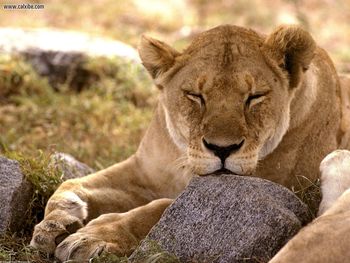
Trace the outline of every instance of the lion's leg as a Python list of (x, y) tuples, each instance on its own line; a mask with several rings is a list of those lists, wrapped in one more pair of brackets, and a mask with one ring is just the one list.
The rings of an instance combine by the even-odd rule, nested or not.
[(340, 146), (341, 149), (349, 149), (350, 151), (350, 76), (342, 75), (344, 76), (340, 76), (340, 85), (341, 105), (342, 113), (341, 124), (340, 129), (343, 134)]
[(321, 175), (322, 201), (320, 206), (319, 215), (314, 221), (305, 227), (286, 244), (268, 263), (282, 263), (303, 262), (307, 263), (316, 262), (347, 262), (349, 257), (349, 234), (350, 189), (350, 151), (344, 150), (336, 150), (326, 156), (320, 165)]
[(322, 192), (324, 195), (321, 205), (320, 215), (311, 223), (305, 227), (286, 244), (273, 258), (269, 263), (283, 263), (302, 262), (306, 263), (319, 262), (348, 262), (349, 254), (349, 247), (350, 239), (348, 234), (350, 229), (349, 210), (350, 212), (350, 168), (350, 151), (345, 151), (337, 150), (328, 155), (321, 164), (322, 178), (324, 180), (322, 186)]
[(129, 256), (137, 246), (141, 240), (145, 237), (154, 224), (159, 220), (163, 212), (171, 203), (173, 199), (158, 199), (148, 204), (131, 210), (125, 213), (111, 213), (102, 215), (88, 223), (87, 225), (68, 237), (63, 242), (59, 244), (55, 252), (55, 256), (62, 261), (71, 260), (77, 260), (84, 261), (104, 251), (116, 254), (120, 256)]
[(321, 179), (322, 199), (319, 210), (319, 215), (321, 215), (332, 206), (335, 202), (346, 190), (350, 188), (350, 151), (344, 150), (336, 150), (325, 157), (320, 166), (321, 174)]
[(163, 197), (158, 194), (157, 189), (152, 180), (142, 173), (137, 165), (136, 157), (132, 157), (127, 160), (94, 174), (82, 178), (69, 180), (63, 183), (57, 190), (50, 199), (46, 207), (44, 220), (35, 227), (32, 240), (31, 245), (47, 253), (53, 253), (57, 245), (65, 238), (80, 228), (86, 223), (102, 214), (117, 212), (126, 212), (136, 207), (142, 206), (153, 200)]

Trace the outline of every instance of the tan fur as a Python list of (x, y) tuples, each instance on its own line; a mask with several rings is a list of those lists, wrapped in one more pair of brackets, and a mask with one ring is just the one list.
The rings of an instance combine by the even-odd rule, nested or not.
[[(322, 199), (319, 210), (319, 217), (303, 229), (283, 247), (269, 263), (291, 263), (295, 262), (314, 263), (330, 262), (335, 263), (339, 263), (348, 262), (350, 257), (350, 249), (349, 251), (350, 238), (349, 234), (350, 230), (350, 151), (346, 150), (336, 150), (326, 156), (320, 164), (321, 178)], [(346, 149), (350, 149), (350, 78), (347, 76), (340, 76), (341, 90), (341, 105), (342, 115), (340, 129), (341, 142), (339, 148)]]
[(304, 228), (281, 249), (269, 263), (292, 263), (296, 262), (311, 263), (320, 263), (327, 262), (338, 263), (348, 262), (350, 257), (350, 252), (349, 247), (350, 241), (350, 237), (349, 233), (350, 229), (350, 151), (344, 150), (337, 150), (328, 155), (322, 162), (320, 166), (322, 186), (322, 194), (323, 196), (319, 212), (320, 216)]
[[(111, 251), (121, 254), (130, 254), (132, 249), (123, 243), (133, 230), (137, 241), (143, 238), (153, 223), (157, 221), (166, 206), (161, 202), (148, 202), (161, 198), (175, 198), (185, 187), (193, 174), (205, 175), (221, 169), (241, 175), (252, 175), (268, 179), (294, 189), (304, 188), (319, 176), (318, 165), (325, 155), (338, 147), (340, 119), (339, 81), (333, 65), (326, 52), (317, 47), (313, 39), (306, 31), (294, 26), (282, 26), (266, 37), (244, 28), (226, 25), (205, 32), (197, 36), (188, 48), (181, 53), (162, 42), (146, 37), (142, 38), (139, 49), (141, 59), (160, 90), (159, 102), (153, 119), (136, 153), (127, 160), (92, 175), (63, 183), (48, 202), (44, 220), (35, 228), (32, 245), (46, 252), (54, 253), (56, 237), (62, 235), (61, 231), (51, 232), (46, 230), (49, 218), (63, 228), (74, 222), (79, 226), (93, 221), (65, 240), (56, 250), (56, 255), (62, 260), (69, 258), (85, 259), (103, 250), (107, 246), (116, 248)], [(137, 216), (154, 210), (159, 212), (147, 214), (151, 224), (138, 227), (131, 214), (138, 210)], [(221, 160), (210, 148), (210, 144), (236, 150)], [(65, 212), (73, 216), (67, 220), (61, 217)], [(118, 213), (127, 212), (124, 217), (120, 222)], [(47, 239), (47, 245), (36, 240)], [(299, 176), (309, 180), (300, 181)], [(113, 215), (103, 216), (107, 213), (117, 213)], [(99, 230), (105, 226), (109, 231)], [(116, 227), (108, 228), (116, 222)], [(136, 240), (127, 244), (134, 245)]]
[(348, 75), (342, 75), (344, 76), (340, 76), (341, 89), (342, 113), (341, 130), (343, 134), (340, 146), (340, 148), (345, 149), (350, 149), (350, 76)]

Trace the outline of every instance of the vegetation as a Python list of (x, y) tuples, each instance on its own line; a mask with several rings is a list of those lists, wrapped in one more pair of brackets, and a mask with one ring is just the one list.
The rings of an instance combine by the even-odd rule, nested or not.
[(28, 220), (23, 228), (23, 232), (2, 237), (0, 241), (0, 260), (16, 259), (21, 260), (31, 260), (37, 262), (46, 261), (39, 252), (33, 252), (27, 245), (34, 225), (42, 220), (45, 203), (62, 180), (60, 172), (50, 166), (50, 154), (56, 151), (69, 153), (96, 169), (101, 169), (125, 158), (135, 151), (144, 130), (151, 117), (156, 96), (151, 84), (144, 70), (138, 65), (116, 59), (96, 58), (87, 61), (83, 66), (88, 72), (93, 72), (97, 78), (79, 93), (69, 89), (69, 84), (65, 83), (56, 91), (49, 85), (47, 79), (40, 77), (23, 58), (14, 56), (0, 55), (0, 154), (19, 162), (23, 172), (35, 189), (32, 200), (25, 215)]
[(58, 151), (67, 152), (96, 169), (100, 169), (125, 158), (134, 152), (146, 126), (150, 119), (155, 99), (155, 92), (145, 72), (137, 65), (120, 61), (116, 59), (97, 58), (87, 62), (84, 66), (87, 70), (94, 72), (97, 78), (90, 86), (79, 93), (71, 90), (63, 84), (57, 93), (49, 85), (47, 80), (38, 76), (30, 66), (19, 57), (0, 57), (0, 135), (0, 142), (10, 150), (30, 154), (40, 149), (46, 152)]
[[(26, 10), (8, 11), (0, 9), (0, 27), (32, 27), (36, 28), (49, 27), (72, 30), (84, 31), (95, 35), (111, 37), (136, 46), (139, 40), (140, 35), (146, 33), (159, 37), (173, 43), (181, 49), (186, 43), (183, 39), (200, 30), (225, 23), (252, 27), (268, 34), (276, 25), (284, 23), (299, 23), (312, 32), (318, 43), (328, 51), (337, 62), (339, 70), (350, 72), (350, 59), (348, 46), (350, 42), (350, 25), (349, 21), (350, 5), (349, 0), (291, 0), (220, 0), (216, 1), (204, 0), (169, 0), (165, 1), (157, 0), (92, 0), (87, 3), (76, 0), (54, 0), (50, 1), (38, 0), (28, 0), (27, 3), (41, 3), (45, 5), (44, 10)], [(0, 5), (10, 3), (5, 0), (0, 0)]]
[[(33, 185), (35, 190), (26, 215), (28, 220), (21, 233), (10, 234), (0, 238), (0, 260), (26, 260), (36, 262), (53, 262), (51, 258), (27, 247), (33, 226), (42, 219), (44, 206), (48, 198), (61, 182), (60, 172), (49, 166), (50, 154), (57, 151), (69, 153), (81, 161), (98, 170), (124, 159), (134, 152), (151, 118), (158, 91), (152, 86), (150, 79), (140, 65), (115, 58), (95, 58), (84, 62), (82, 68), (93, 77), (80, 92), (73, 89), (69, 80), (54, 89), (47, 79), (38, 75), (23, 57), (0, 53), (0, 154), (18, 160), (25, 175)], [(350, 12), (350, 0), (334, 0), (331, 6), (327, 0), (222, 0), (218, 1), (198, 0), (171, 0), (167, 1), (155, 0), (93, 0), (86, 3), (76, 0), (57, 0), (47, 1), (35, 0), (28, 3), (45, 3), (45, 10), (6, 11), (0, 6), (0, 27), (48, 27), (84, 31), (92, 34), (115, 38), (136, 47), (141, 34), (146, 33), (153, 35), (172, 43), (179, 49), (183, 48), (196, 32), (219, 24), (228, 23), (252, 27), (267, 33), (278, 24), (293, 22), (301, 24), (310, 30), (319, 44), (329, 51), (339, 70), (350, 73), (350, 54), (348, 46), (350, 42), (350, 23), (344, 23)], [(297, 192), (300, 196), (312, 204), (319, 195), (319, 183), (310, 182), (311, 187)], [(126, 259), (104, 254), (92, 262), (125, 262)], [(164, 253), (156, 253), (155, 258), (151, 258), (149, 262), (162, 262)], [(0, 0), (0, 5), (8, 2)]]
[(21, 232), (0, 236), (0, 261), (22, 260), (41, 263), (51, 262), (49, 257), (29, 247), (28, 245), (30, 238), (31, 232), (35, 224), (41, 221), (43, 217), (45, 204), (46, 204), (48, 199), (53, 193), (62, 180), (60, 171), (54, 167), (50, 165), (50, 160), (49, 155), (45, 154), (41, 151), (38, 151), (31, 156), (25, 156), (18, 152), (10, 151), (3, 145), (1, 145), (1, 151), (6, 157), (18, 161), (23, 173), (27, 179), (33, 186), (33, 192), (31, 200), (24, 215), (27, 219), (24, 224)]
[[(144, 251), (139, 249), (133, 256), (133, 262), (144, 263), (180, 263), (179, 259), (176, 258), (175, 255), (163, 250), (156, 241), (147, 239), (143, 241), (144, 243), (144, 248), (148, 249)], [(92, 260), (92, 263), (129, 263), (128, 258), (124, 257), (118, 257), (112, 254), (107, 253), (103, 252), (100, 256), (96, 257)]]
[(176, 256), (168, 252), (163, 250), (156, 241), (146, 238), (143, 242), (142, 249), (137, 250), (134, 254), (132, 259), (136, 262), (149, 263), (180, 263), (179, 259), (176, 258)]

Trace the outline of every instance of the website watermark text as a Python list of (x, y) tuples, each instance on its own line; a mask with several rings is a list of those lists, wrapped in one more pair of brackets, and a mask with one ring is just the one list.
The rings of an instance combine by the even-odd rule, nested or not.
[(43, 4), (36, 4), (24, 3), (22, 4), (3, 4), (3, 9), (6, 10), (41, 10), (45, 8), (45, 5)]

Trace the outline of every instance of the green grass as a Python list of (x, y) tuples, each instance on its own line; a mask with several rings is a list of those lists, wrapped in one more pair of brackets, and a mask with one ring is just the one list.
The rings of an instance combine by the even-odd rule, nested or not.
[(151, 117), (155, 103), (156, 92), (144, 70), (138, 65), (116, 59), (96, 58), (88, 60), (82, 67), (95, 76), (94, 80), (80, 92), (69, 90), (69, 83), (63, 83), (57, 92), (49, 85), (47, 79), (38, 76), (29, 64), (24, 61), (21, 57), (0, 55), (0, 154), (18, 161), (25, 176), (32, 184), (34, 188), (33, 196), (25, 216), (28, 219), (23, 227), (23, 231), (5, 236), (0, 238), (0, 260), (14, 259), (19, 260), (30, 260), (36, 262), (47, 262), (48, 258), (26, 246), (29, 242), (33, 226), (42, 219), (45, 205), (47, 201), (62, 180), (61, 173), (50, 166), (50, 155), (56, 151), (69, 153), (85, 163), (96, 169), (101, 169), (126, 158), (135, 151)]
[(47, 256), (33, 249), (28, 246), (32, 230), (35, 224), (39, 223), (42, 219), (44, 214), (44, 208), (49, 198), (62, 181), (61, 175), (62, 173), (56, 168), (50, 165), (50, 159), (49, 155), (39, 151), (31, 156), (25, 156), (18, 152), (9, 151), (3, 144), (0, 148), (5, 157), (18, 161), (22, 172), (33, 187), (33, 191), (31, 199), (23, 216), (27, 219), (22, 227), (22, 230), (16, 233), (9, 233), (0, 237), (0, 260), (21, 260), (42, 263), (51, 262)]
[(26, 261), (38, 263), (46, 263), (53, 262), (51, 257), (40, 252), (28, 246), (29, 238), (27, 237), (19, 237), (16, 235), (5, 235), (0, 237), (0, 261)]
[(133, 256), (133, 261), (139, 263), (180, 263), (179, 259), (173, 254), (168, 252), (161, 248), (161, 247), (156, 241), (146, 238), (142, 243), (142, 248), (144, 249), (140, 249), (136, 250)]
[[(7, 90), (0, 98), (0, 142), (5, 145), (12, 151), (19, 151), (25, 153), (31, 153), (39, 149), (45, 152), (60, 151), (69, 153), (94, 168), (100, 169), (126, 158), (134, 152), (151, 117), (156, 96), (149, 79), (144, 70), (139, 66), (114, 59), (98, 58), (86, 62), (84, 66), (87, 70), (93, 72), (97, 77), (95, 81), (78, 93), (64, 86), (59, 92), (54, 92), (45, 79), (40, 77), (20, 58), (5, 58), (0, 59), (0, 68), (6, 68), (6, 71), (0, 71), (0, 90)], [(12, 72), (12, 76), (8, 76), (7, 72)], [(20, 84), (15, 85), (14, 80)]]
[[(33, 262), (52, 262), (50, 258), (28, 248), (28, 244), (33, 225), (41, 219), (45, 203), (61, 180), (57, 173), (47, 166), (50, 154), (56, 151), (68, 153), (97, 170), (101, 169), (124, 159), (135, 151), (150, 120), (155, 103), (157, 93), (145, 71), (139, 66), (116, 59), (97, 58), (86, 61), (81, 67), (93, 76), (80, 93), (72, 90), (70, 81), (60, 85), (59, 92), (55, 92), (46, 79), (37, 75), (30, 65), (22, 57), (0, 54), (0, 146), (0, 153), (19, 161), (23, 171), (34, 186), (35, 190), (27, 216), (28, 220), (22, 233), (11, 234), (0, 238), (0, 260), (29, 260)], [(340, 70), (350, 72), (350, 59), (348, 46), (350, 39), (350, 23), (343, 23), (350, 8), (343, 0), (337, 0), (331, 5), (324, 1), (244, 0), (211, 1), (203, 0), (187, 1), (185, 8), (172, 3), (186, 3), (181, 1), (147, 1), (148, 8), (140, 8), (137, 0), (92, 0), (86, 5), (77, 0), (29, 1), (30, 3), (45, 3), (45, 9), (41, 11), (4, 11), (0, 6), (0, 27), (50, 27), (83, 31), (101, 36), (109, 36), (135, 46), (138, 42), (141, 34), (147, 33), (174, 44), (180, 49), (186, 46), (191, 37), (184, 39), (181, 34), (181, 28), (186, 27), (203, 29), (228, 23), (251, 27), (267, 33), (281, 22), (280, 18), (287, 14), (293, 16), (310, 29), (317, 42), (329, 52)], [(319, 196), (319, 184), (310, 182), (310, 187), (301, 189), (297, 193), (311, 208)], [(110, 255), (103, 255), (97, 259), (101, 262), (124, 262)], [(169, 7), (170, 13), (158, 11), (157, 2)], [(155, 253), (154, 263), (164, 254)], [(0, 4), (9, 3), (0, 0)]]
[(44, 208), (49, 198), (62, 182), (62, 172), (57, 168), (51, 165), (50, 164), (50, 156), (38, 150), (37, 153), (30, 156), (25, 156), (21, 153), (8, 151), (3, 145), (1, 150), (4, 152), (4, 156), (10, 159), (18, 161), (22, 172), (33, 187), (33, 195), (29, 204), (25, 216), (27, 219), (25, 225), (23, 225), (23, 231), (22, 235), (29, 235), (35, 224), (39, 223), (42, 219), (44, 211)]

